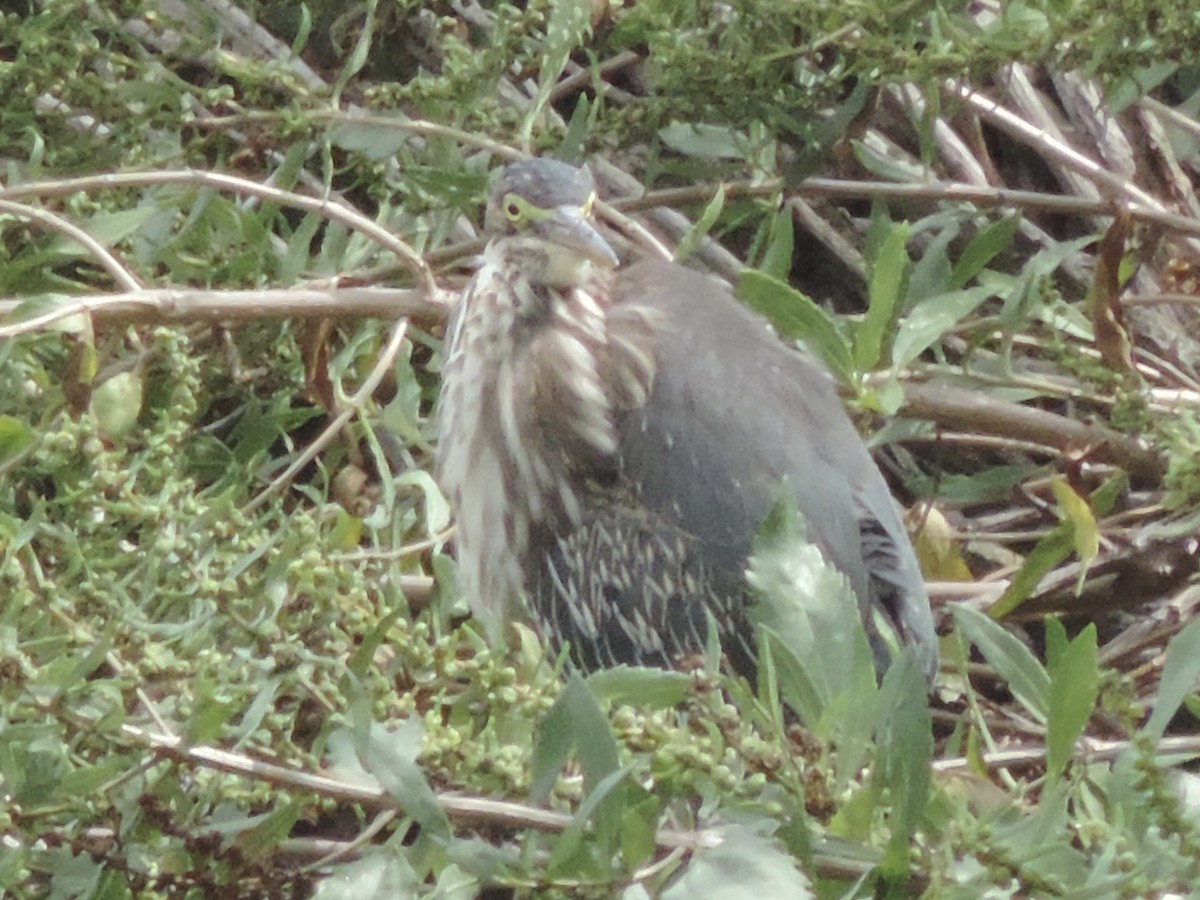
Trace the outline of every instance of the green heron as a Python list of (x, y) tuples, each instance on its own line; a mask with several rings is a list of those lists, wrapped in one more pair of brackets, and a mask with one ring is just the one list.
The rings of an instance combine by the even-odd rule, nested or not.
[(890, 491), (842, 406), (825, 369), (777, 339), (764, 321), (740, 305), (723, 282), (672, 263), (648, 260), (625, 268), (590, 219), (597, 192), (590, 172), (551, 160), (533, 159), (504, 167), (490, 196), (484, 226), (493, 237), (452, 321), (444, 371), (438, 458), (441, 479), (456, 512), (459, 577), (477, 617), (494, 630), (523, 602), (544, 634), (586, 671), (623, 663), (668, 667), (706, 648), (711, 616), (733, 668), (746, 675), (754, 670), (755, 637), (746, 613), (752, 598), (745, 574), (755, 534), (784, 492), (794, 498), (810, 539), (847, 578), (865, 615), (875, 606), (917, 651), (930, 678), (936, 669), (936, 643), (929, 604), (917, 562)]

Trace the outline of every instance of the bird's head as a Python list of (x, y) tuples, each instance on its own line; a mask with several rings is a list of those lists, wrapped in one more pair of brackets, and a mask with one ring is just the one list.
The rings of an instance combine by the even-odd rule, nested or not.
[(485, 227), (490, 234), (503, 239), (507, 253), (520, 263), (531, 280), (558, 287), (574, 286), (583, 282), (592, 267), (607, 271), (619, 265), (617, 255), (595, 226), (591, 212), (597, 196), (594, 178), (586, 167), (578, 168), (555, 160), (535, 158), (508, 165), (502, 170), (491, 192), (485, 219)]

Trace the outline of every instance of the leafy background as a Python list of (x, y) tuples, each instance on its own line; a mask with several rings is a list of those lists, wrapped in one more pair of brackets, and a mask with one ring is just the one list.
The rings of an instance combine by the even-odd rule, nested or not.
[[(1196, 291), (1200, 15), (1175, 2), (818, 4), (786, 2), (274, 3), (29, 1), (4, 4), (0, 40), (0, 597), (0, 888), (15, 897), (454, 897), (1145, 896), (1187, 893), (1200, 878), (1194, 758), (1200, 629), (1195, 623), (1200, 439)], [(454, 591), (449, 511), (429, 472), (442, 322), (470, 270), (489, 171), (529, 151), (592, 164), (609, 205), (602, 212), (626, 256), (666, 251), (736, 282), (740, 296), (825, 357), (912, 519), (941, 624), (943, 665), (933, 703), (904, 659), (876, 686), (845, 593), (786, 519), (765, 533), (752, 575), (763, 593), (763, 676), (752, 686), (709, 668), (683, 674), (621, 670), (570, 679), (525, 628), (504, 649), (487, 645)], [(814, 603), (794, 605), (796, 572), (830, 585)]]

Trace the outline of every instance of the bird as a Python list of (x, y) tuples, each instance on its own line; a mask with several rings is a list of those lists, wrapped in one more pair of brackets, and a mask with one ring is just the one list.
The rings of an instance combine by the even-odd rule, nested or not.
[(490, 192), (483, 223), (490, 239), (447, 327), (436, 454), (437, 473), (455, 514), (457, 572), (473, 614), (492, 635), (523, 610), (537, 630), (584, 672), (626, 664), (670, 668), (706, 650), (712, 621), (733, 672), (754, 677), (757, 637), (747, 613), (754, 596), (745, 576), (755, 537), (783, 493), (798, 509), (810, 540), (851, 585), (875, 645), (869, 617), (878, 610), (916, 654), (931, 684), (937, 667), (936, 634), (922, 576), (896, 502), (821, 363), (777, 337), (765, 320), (738, 302), (725, 282), (674, 262), (647, 260), (624, 265), (594, 221), (597, 188), (589, 169), (544, 157), (503, 166)]

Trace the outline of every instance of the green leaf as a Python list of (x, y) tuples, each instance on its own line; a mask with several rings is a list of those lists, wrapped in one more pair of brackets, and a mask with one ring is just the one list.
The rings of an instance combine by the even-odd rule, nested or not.
[(601, 106), (601, 102), (591, 102), (586, 94), (580, 93), (565, 132), (556, 152), (556, 157), (564, 161), (576, 163), (584, 159), (587, 151), (586, 144), (587, 137), (595, 123), (596, 116)]
[(922, 353), (937, 342), (956, 325), (973, 312), (985, 301), (996, 294), (991, 287), (978, 286), (970, 289), (948, 293), (922, 300), (915, 306), (910, 314), (900, 322), (892, 348), (892, 365), (898, 369), (908, 365)]
[(548, 799), (575, 742), (575, 736), (571, 713), (565, 701), (565, 694), (560, 696), (547, 713), (539, 720), (531, 756), (531, 776), (530, 797), (536, 803), (544, 803)]
[[(28, 295), (19, 300), (15, 307), (0, 320), (7, 324), (14, 324), (51, 313), (62, 307), (72, 307), (78, 303), (78, 298), (69, 294), (47, 292)], [(40, 326), (40, 330), (82, 335), (91, 333), (90, 319), (81, 313), (58, 319), (47, 325)]]
[[(584, 847), (584, 839), (588, 824), (595, 818), (599, 820), (602, 809), (613, 809), (606, 801), (620, 796), (617, 790), (628, 776), (627, 770), (617, 770), (610, 773), (591, 789), (569, 824), (556, 842), (546, 869), (551, 875), (560, 874), (578, 867), (578, 858), (585, 850), (599, 850), (603, 852), (608, 842), (593, 835), (588, 847)], [(614, 811), (618, 814), (618, 823), (625, 809), (622, 805)], [(613, 829), (608, 837), (617, 838), (620, 831)], [(597, 830), (609, 831), (597, 822)]]
[(251, 860), (264, 860), (276, 852), (281, 842), (289, 837), (305, 807), (298, 802), (284, 802), (284, 803), (267, 815), (262, 817), (254, 826), (238, 835), (236, 841), (237, 848)]
[(1143, 732), (1156, 742), (1161, 739), (1167, 726), (1187, 696), (1195, 692), (1200, 681), (1200, 619), (1192, 622), (1175, 636), (1168, 645), (1157, 700)]
[(1095, 235), (1047, 246), (1023, 262), (1019, 276), (1011, 285), (1004, 300), (1000, 315), (1000, 325), (1006, 332), (1015, 333), (1020, 331), (1031, 311), (1041, 298), (1041, 285), (1064, 261), (1096, 241)]
[(443, 868), (438, 874), (436, 886), (432, 893), (420, 895), (430, 900), (475, 900), (482, 895), (482, 886), (478, 878), (452, 863)]
[(974, 278), (999, 254), (1010, 246), (1021, 221), (1019, 212), (1006, 216), (980, 230), (971, 240), (954, 265), (951, 276), (951, 285), (956, 288), (961, 288)]
[(365, 7), (358, 18), (359, 25), (355, 45), (338, 74), (333, 87), (330, 105), (336, 110), (339, 106), (342, 92), (352, 78), (360, 72), (367, 62), (374, 39), (374, 29), (378, 0), (365, 0)]
[(694, 851), (684, 872), (661, 894), (662, 900), (759, 900), (767, 898), (787, 898), (791, 900), (804, 900), (815, 896), (808, 878), (799, 869), (796, 860), (782, 850), (776, 841), (741, 825), (734, 825), (721, 829), (719, 845)]
[(892, 830), (880, 871), (889, 881), (907, 882), (911, 840), (921, 822), (930, 795), (931, 781), (930, 763), (933, 751), (932, 724), (928, 703), (926, 677), (913, 648), (909, 647), (891, 665), (885, 675), (879, 693), (878, 708), (881, 719), (876, 730), (876, 740), (879, 750), (874, 776), (879, 780), (880, 795), (885, 789), (891, 799), (890, 821)]
[(57, 794), (64, 800), (81, 796), (90, 795), (118, 777), (124, 767), (122, 760), (117, 756), (111, 756), (94, 765), (81, 765), (65, 773), (57, 787)]
[(965, 606), (952, 606), (951, 611), (957, 626), (966, 638), (977, 646), (985, 658), (1005, 681), (1016, 699), (1042, 723), (1046, 720), (1049, 707), (1050, 679), (1045, 670), (1025, 645), (990, 617)]
[(791, 270), (794, 250), (794, 217), (791, 209), (785, 204), (771, 217), (766, 249), (758, 269), (767, 275), (785, 281)]
[[(98, 213), (90, 217), (82, 226), (89, 235), (103, 246), (110, 247), (134, 234), (149, 218), (157, 213), (157, 208), (150, 204), (129, 209)], [(88, 256), (91, 252), (68, 236), (60, 235), (52, 243), (49, 249), (54, 254), (72, 258)]]
[(1074, 545), (1073, 529), (1069, 523), (1063, 522), (1046, 534), (1029, 553), (1020, 569), (1012, 578), (1008, 587), (987, 612), (994, 620), (1000, 620), (1010, 614), (1028, 599), (1043, 577), (1059, 565), (1071, 552)]
[(657, 851), (656, 839), (657, 824), (661, 809), (661, 802), (655, 795), (647, 793), (643, 798), (626, 806), (621, 815), (620, 847), (622, 858), (627, 868), (633, 871), (650, 861)]
[(873, 657), (855, 596), (843, 574), (826, 560), (821, 550), (807, 539), (804, 524), (791, 503), (779, 502), (756, 538), (746, 577), (756, 596), (748, 613), (752, 622), (768, 636), (781, 694), (818, 737), (831, 740), (836, 736), (849, 741), (848, 733), (842, 730), (859, 724), (861, 733), (869, 733), (870, 721), (842, 718), (846, 705), (857, 706), (871, 701), (876, 689)]
[(585, 777), (585, 787), (590, 791), (602, 779), (618, 768), (618, 749), (606, 717), (584, 679), (576, 672), (568, 681), (562, 693), (539, 723), (538, 736), (533, 747), (531, 795), (538, 803), (547, 798), (571, 749), (576, 748)]
[(313, 212), (304, 216), (301, 221), (287, 241), (286, 250), (281, 254), (278, 264), (278, 279), (284, 283), (291, 283), (297, 280), (307, 271), (311, 261), (310, 255), (313, 238), (324, 220)]
[[(906, 308), (919, 306), (927, 298), (937, 297), (949, 291), (952, 268), (948, 250), (950, 243), (957, 237), (960, 230), (960, 223), (952, 221), (943, 227), (930, 241), (919, 258), (914, 264), (910, 273)], [(913, 225), (914, 233), (919, 233), (920, 222)]]
[(135, 426), (142, 407), (143, 393), (143, 381), (139, 374), (130, 371), (119, 373), (106, 380), (93, 391), (90, 402), (90, 410), (101, 432), (110, 439), (118, 439), (126, 434)]
[(363, 535), (363, 520), (359, 517), (353, 515), (340, 506), (336, 510), (334, 525), (329, 534), (329, 546), (337, 550), (348, 551), (358, 547)]
[(1088, 568), (1098, 555), (1100, 542), (1098, 525), (1087, 500), (1081, 497), (1062, 476), (1054, 476), (1050, 482), (1050, 487), (1058, 503), (1060, 519), (1069, 526), (1073, 549), (1080, 562), (1077, 592), (1082, 589)]
[(185, 734), (188, 741), (194, 743), (206, 743), (216, 740), (223, 732), (226, 724), (236, 712), (236, 707), (232, 700), (222, 691), (222, 685), (215, 683), (210, 675), (202, 674), (194, 680), (192, 708), (185, 724)]
[(676, 706), (689, 694), (693, 683), (692, 676), (682, 672), (622, 665), (617, 667), (598, 671), (588, 677), (587, 684), (594, 697), (601, 701), (638, 706), (643, 709), (670, 708)]
[(1094, 710), (1099, 690), (1100, 674), (1097, 659), (1096, 628), (1094, 623), (1087, 626), (1071, 641), (1067, 641), (1064, 628), (1056, 618), (1046, 617), (1047, 669), (1050, 678), (1049, 707), (1047, 722), (1047, 775), (1057, 777), (1071, 760), (1076, 742), (1084, 732)]
[(1001, 502), (1012, 495), (1012, 489), (1028, 481), (1039, 470), (1031, 465), (1014, 465), (1010, 466), (995, 466), (967, 475), (949, 474), (940, 476), (936, 479), (916, 479), (913, 489), (919, 493), (928, 494), (935, 493), (941, 499), (951, 505), (963, 505)]
[(856, 371), (849, 343), (839, 329), (834, 319), (811, 299), (783, 282), (764, 273), (751, 269), (744, 269), (738, 278), (737, 293), (742, 301), (768, 319), (783, 338), (802, 340), (814, 352), (818, 354), (837, 379), (844, 385), (854, 385)]
[(397, 803), (404, 814), (410, 816), (431, 834), (440, 839), (449, 839), (451, 832), (449, 821), (418, 763), (423, 737), (423, 729), (420, 721), (412, 717), (389, 729), (379, 722), (369, 722), (364, 734), (356, 728), (354, 737), (357, 755), (365, 771), (375, 778)]
[(676, 122), (663, 127), (658, 132), (659, 139), (671, 149), (686, 156), (704, 159), (743, 159), (746, 155), (749, 145), (746, 135), (727, 127), (703, 124), (681, 123)]
[(0, 465), (15, 458), (32, 446), (36, 439), (34, 432), (24, 421), (16, 417), (7, 415), (0, 415)]
[(421, 896), (422, 880), (402, 853), (398, 851), (393, 842), (383, 846), (368, 846), (360, 859), (348, 864), (334, 866), (328, 876), (322, 880), (313, 896), (313, 900), (390, 900), (396, 898)]
[(550, 6), (542, 48), (537, 94), (522, 123), (520, 133), (522, 145), (528, 147), (532, 133), (573, 51), (580, 46), (591, 30), (591, 0), (560, 0)]
[(396, 124), (389, 124), (388, 119), (384, 117), (377, 122), (367, 122), (356, 119), (336, 126), (329, 131), (329, 139), (335, 147), (348, 151), (362, 153), (369, 160), (380, 161), (394, 158), (409, 140), (411, 136), (408, 131)]
[(700, 216), (679, 242), (675, 252), (675, 257), (678, 262), (684, 260), (694, 252), (698, 244), (709, 232), (719, 217), (724, 207), (725, 197), (724, 184), (718, 186), (716, 193), (706, 205)]
[(897, 302), (901, 295), (909, 263), (906, 247), (909, 230), (907, 223), (901, 222), (894, 224), (888, 232), (872, 265), (868, 288), (869, 302), (866, 316), (854, 333), (854, 361), (858, 371), (871, 371), (878, 365), (883, 357), (884, 339), (895, 313)]

